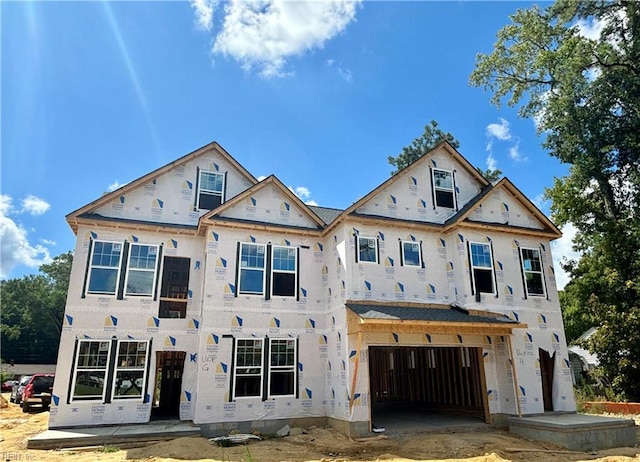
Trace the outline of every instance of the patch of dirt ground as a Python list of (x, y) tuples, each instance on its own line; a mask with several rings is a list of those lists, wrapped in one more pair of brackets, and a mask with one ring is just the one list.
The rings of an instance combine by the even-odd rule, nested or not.
[[(502, 431), (489, 429), (484, 431), (412, 434), (379, 436), (358, 441), (329, 429), (321, 428), (309, 428), (305, 434), (257, 441), (252, 439), (248, 444), (220, 447), (201, 437), (189, 437), (148, 444), (142, 447), (128, 448), (120, 447), (89, 448), (78, 450), (38, 450), (26, 449), (27, 438), (47, 430), (48, 412), (23, 413), (19, 406), (9, 403), (8, 407), (0, 409), (0, 461), (109, 462), (138, 461), (153, 462), (202, 461), (244, 461), (253, 462), (282, 461), (376, 461), (503, 462), (575, 462), (582, 461), (621, 462), (640, 461), (640, 427), (638, 427), (638, 439), (635, 448), (617, 448), (591, 453), (568, 451), (563, 448), (546, 443), (525, 440)], [(635, 416), (636, 424), (640, 425), (640, 416)]]

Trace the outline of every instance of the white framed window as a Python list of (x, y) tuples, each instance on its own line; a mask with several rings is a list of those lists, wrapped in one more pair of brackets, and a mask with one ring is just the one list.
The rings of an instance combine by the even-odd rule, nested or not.
[(158, 252), (159, 246), (155, 245), (148, 245), (132, 243), (129, 248), (129, 254), (126, 274), (125, 291), (125, 295), (130, 296), (151, 296), (154, 294), (156, 281), (156, 273), (158, 266)]
[(225, 179), (225, 175), (221, 173), (208, 171), (204, 170), (200, 170), (199, 174), (198, 189), (197, 208), (203, 210), (212, 210), (221, 205), (224, 201)]
[(520, 248), (521, 255), (523, 276), (525, 283), (525, 287), (527, 295), (534, 296), (546, 296), (546, 291), (540, 250), (535, 248), (524, 248)]
[(402, 259), (402, 266), (411, 266), (422, 267), (422, 259), (420, 246), (420, 242), (410, 241), (401, 241)]
[(113, 379), (112, 395), (114, 399), (123, 399), (142, 398), (144, 395), (144, 388), (146, 381), (146, 376), (149, 345), (149, 341), (129, 340), (119, 340), (117, 344), (117, 354)]
[(233, 389), (233, 398), (258, 397), (262, 397), (263, 371), (263, 353), (264, 343), (263, 339), (249, 338), (251, 339), (237, 339), (235, 347)]
[(105, 385), (110, 356), (110, 340), (104, 340), (78, 339), (75, 361), (75, 365), (72, 378), (72, 400), (104, 400), (106, 390)]
[(260, 295), (264, 294), (266, 258), (266, 245), (262, 244), (246, 243), (240, 242), (238, 273), (238, 293), (243, 294), (251, 294)]
[(470, 242), (469, 247), (473, 288), (476, 293), (495, 293), (494, 280), (493, 259), (490, 245), (485, 243)]
[(269, 341), (269, 354), (270, 358), (268, 382), (269, 397), (280, 396), (295, 396), (296, 392), (297, 372), (297, 339), (291, 338), (271, 338)]
[(88, 278), (86, 292), (90, 294), (115, 295), (117, 290), (120, 273), (123, 242), (112, 242), (95, 240), (93, 243), (89, 260)]
[(452, 171), (434, 168), (432, 171), (432, 179), (434, 191), (435, 204), (440, 207), (451, 208), (455, 208), (455, 191)]
[(357, 262), (365, 262), (378, 263), (378, 241), (376, 238), (356, 236), (357, 244)]
[(272, 296), (280, 296), (291, 297), (296, 296), (297, 278), (297, 248), (282, 246), (276, 246), (272, 246), (271, 289)]

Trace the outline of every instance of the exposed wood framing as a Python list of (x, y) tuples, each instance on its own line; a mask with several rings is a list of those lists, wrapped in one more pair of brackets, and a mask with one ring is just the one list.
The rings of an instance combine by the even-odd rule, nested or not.
[(488, 419), (488, 404), (483, 392), (486, 388), (485, 379), (482, 366), (482, 347), (426, 347), (382, 346), (369, 348), (370, 385), (372, 404), (381, 403), (392, 403), (422, 406), (426, 409), (455, 409)]

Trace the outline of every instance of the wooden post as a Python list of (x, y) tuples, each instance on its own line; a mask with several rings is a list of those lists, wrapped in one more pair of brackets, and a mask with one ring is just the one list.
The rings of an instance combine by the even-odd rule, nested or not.
[(511, 361), (514, 389), (518, 416), (522, 419), (522, 414), (519, 397), (519, 383), (518, 385), (516, 366), (513, 356), (511, 340), (510, 341), (511, 335), (506, 336), (509, 355), (509, 358)]

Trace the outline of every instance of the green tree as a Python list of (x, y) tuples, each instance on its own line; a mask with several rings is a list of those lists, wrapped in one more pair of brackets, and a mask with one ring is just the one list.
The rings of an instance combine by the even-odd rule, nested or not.
[(429, 125), (425, 125), (424, 133), (413, 141), (411, 145), (403, 147), (402, 152), (395, 157), (391, 156), (388, 157), (388, 163), (397, 168), (391, 173), (394, 175), (420, 158), (436, 146), (443, 141), (448, 141), (456, 150), (459, 146), (459, 142), (455, 139), (451, 133), (445, 132), (438, 128), (438, 123), (432, 119)]
[(491, 183), (497, 182), (502, 176), (503, 172), (499, 169), (493, 169), (487, 168), (489, 169), (484, 170), (476, 166), (476, 170), (482, 175)]
[[(601, 364), (616, 391), (631, 399), (640, 398), (640, 299), (640, 226), (637, 210), (640, 187), (640, 171), (638, 160), (640, 153), (640, 3), (625, 0), (580, 2), (561, 0), (542, 11), (537, 7), (518, 11), (511, 16), (511, 23), (500, 30), (492, 54), (479, 54), (469, 82), (492, 92), (492, 102), (499, 106), (505, 101), (509, 107), (518, 107), (520, 116), (535, 118), (545, 148), (549, 154), (570, 165), (568, 176), (554, 179), (554, 185), (545, 192), (552, 201), (551, 214), (558, 225), (573, 223), (578, 232), (573, 246), (583, 254), (579, 260), (568, 265), (571, 276), (571, 306), (565, 306), (565, 314), (585, 310), (579, 317), (592, 318), (599, 328), (587, 346), (597, 353)], [(602, 25), (599, 37), (589, 38), (579, 27), (585, 24)]]
[(30, 275), (0, 282), (0, 290), (2, 294), (2, 314), (0, 329), (2, 359), (6, 362), (13, 360), (26, 363), (56, 363), (58, 348), (73, 256), (71, 252), (56, 257), (51, 264), (42, 265), (39, 269), (42, 274)]

